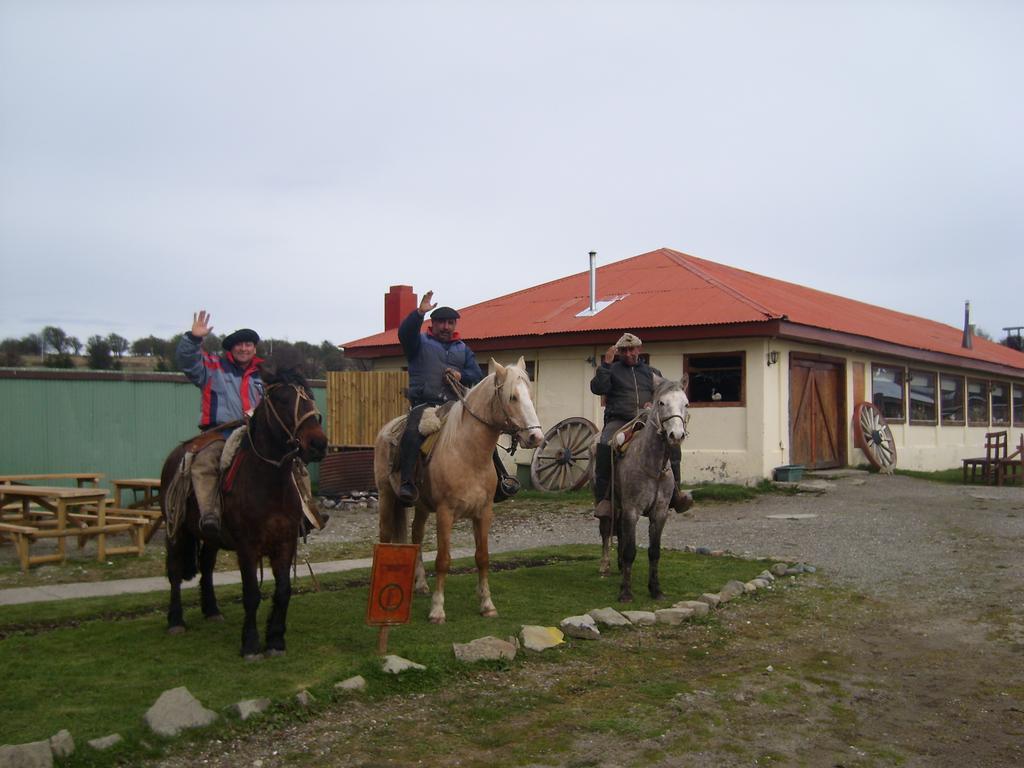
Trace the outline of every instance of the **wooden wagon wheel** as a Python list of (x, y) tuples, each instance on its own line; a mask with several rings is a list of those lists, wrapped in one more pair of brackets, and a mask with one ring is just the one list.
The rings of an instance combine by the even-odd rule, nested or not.
[(897, 451), (892, 433), (881, 411), (870, 402), (861, 402), (854, 408), (854, 432), (856, 445), (860, 448), (872, 466), (881, 471), (891, 473), (897, 459)]
[(531, 465), (531, 478), (534, 489), (547, 491), (567, 491), (582, 488), (588, 481), (591, 475), (591, 463), (590, 444), (598, 429), (591, 421), (581, 417), (572, 417), (563, 420), (552, 427), (546, 434), (542, 443), (535, 451)]

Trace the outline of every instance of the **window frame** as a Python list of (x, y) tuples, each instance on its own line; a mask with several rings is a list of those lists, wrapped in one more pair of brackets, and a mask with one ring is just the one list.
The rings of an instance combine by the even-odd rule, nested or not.
[[(939, 424), (942, 426), (948, 426), (953, 427), (966, 425), (966, 377), (962, 375), (939, 372)], [(943, 379), (954, 380), (959, 380), (960, 384), (959, 390), (960, 396), (960, 411), (962, 415), (960, 419), (946, 419), (943, 406), (942, 383)]]
[(727, 357), (734, 356), (739, 359), (740, 383), (740, 399), (735, 401), (695, 401), (691, 399), (688, 407), (695, 408), (746, 407), (746, 385), (747, 379), (746, 350), (730, 350), (732, 351), (689, 353), (684, 353), (683, 368), (689, 380), (686, 390), (687, 397), (691, 398), (691, 385), (694, 380), (694, 374), (691, 370), (691, 360), (695, 359), (715, 357)]
[[(989, 380), (988, 385), (989, 415), (991, 426), (1010, 426), (1012, 421), (1012, 395), (1010, 387), (1010, 381), (996, 380)], [(1005, 403), (1006, 415), (1004, 419), (997, 420), (995, 414), (994, 391), (997, 386), (1002, 387), (1005, 393)]]
[[(967, 425), (970, 427), (986, 427), (990, 425), (991, 415), (991, 407), (989, 395), (990, 392), (988, 379), (982, 379), (967, 377), (965, 389), (965, 401)], [(972, 418), (971, 409), (970, 387), (972, 383), (980, 384), (984, 387), (983, 397), (985, 408), (985, 416), (984, 420)]]
[[(923, 369), (908, 369), (906, 375), (906, 383), (908, 420), (910, 425), (936, 426), (939, 422), (939, 380), (937, 372)], [(932, 381), (932, 415), (930, 419), (914, 418), (913, 397), (913, 382), (915, 375), (929, 377)]]
[[(887, 422), (891, 424), (906, 424), (908, 419), (907, 386), (907, 369), (905, 365), (879, 363), (871, 362), (871, 402), (880, 411)], [(876, 373), (878, 369), (900, 371), (901, 399), (900, 398), (901, 411), (900, 416), (890, 416), (885, 413), (884, 402), (881, 407), (875, 400), (875, 383)]]
[(1024, 427), (1024, 382), (1011, 382), (1010, 411), (1012, 426), (1020, 427)]

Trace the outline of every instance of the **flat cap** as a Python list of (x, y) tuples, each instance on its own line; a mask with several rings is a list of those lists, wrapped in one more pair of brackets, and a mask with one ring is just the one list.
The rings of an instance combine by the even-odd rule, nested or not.
[(642, 344), (641, 339), (632, 333), (626, 332), (620, 337), (616, 343), (616, 348), (623, 348), (640, 347)]
[(222, 342), (222, 348), (228, 352), (236, 345), (243, 342), (251, 342), (258, 345), (260, 339), (259, 335), (254, 330), (247, 328), (243, 328), (237, 330), (225, 337)]
[(430, 316), (431, 320), (456, 320), (460, 318), (460, 314), (455, 309), (445, 306), (434, 309)]

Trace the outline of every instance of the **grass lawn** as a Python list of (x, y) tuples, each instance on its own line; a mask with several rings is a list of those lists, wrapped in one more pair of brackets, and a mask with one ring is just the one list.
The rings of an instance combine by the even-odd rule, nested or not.
[[(226, 622), (206, 624), (199, 614), (195, 592), (186, 595), (189, 632), (176, 638), (165, 634), (165, 593), (7, 607), (0, 618), (0, 666), (6, 671), (0, 716), (5, 744), (45, 739), (66, 727), (80, 746), (70, 765), (104, 765), (162, 752), (164, 742), (147, 731), (141, 717), (163, 690), (184, 685), (207, 707), (222, 714), (229, 705), (242, 699), (267, 697), (275, 701), (274, 718), (300, 718), (306, 715), (291, 703), (296, 692), (307, 689), (323, 702), (335, 699), (334, 683), (359, 673), (368, 680), (370, 698), (441, 689), (448, 680), (474, 672), (455, 662), (450, 645), (486, 635), (515, 636), (523, 624), (556, 625), (563, 617), (616, 603), (618, 578), (598, 578), (599, 547), (569, 546), (495, 555), (491, 586), (500, 617), (486, 620), (476, 614), (475, 580), (471, 559), (456, 562), (464, 571), (449, 578), (446, 599), (448, 623), (435, 627), (426, 621), (430, 598), (417, 596), (410, 625), (391, 629), (389, 651), (426, 665), (428, 670), (395, 677), (381, 673), (376, 658), (377, 629), (364, 626), (368, 577), (367, 571), (321, 576), (322, 592), (311, 591), (310, 579), (301, 577), (289, 611), (288, 655), (247, 664), (238, 657), (242, 612), (239, 587), (221, 589), (219, 595)], [(652, 609), (718, 589), (729, 579), (749, 580), (766, 566), (765, 562), (700, 556), (665, 550), (662, 560), (662, 585), (669, 598), (657, 605), (646, 596), (646, 557), (641, 551), (634, 573), (635, 601), (629, 609)], [(90, 756), (84, 741), (115, 732), (122, 734), (126, 743), (108, 755)], [(195, 737), (256, 726), (220, 721)], [(530, 664), (540, 657), (523, 652), (512, 664)], [(573, 641), (548, 654), (573, 654)], [(262, 633), (268, 605), (261, 606), (259, 625)], [(268, 597), (273, 586), (268, 574), (263, 596)]]

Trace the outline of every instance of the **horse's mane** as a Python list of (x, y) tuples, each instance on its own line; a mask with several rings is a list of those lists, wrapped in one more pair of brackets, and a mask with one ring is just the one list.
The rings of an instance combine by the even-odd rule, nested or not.
[(260, 364), (261, 380), (267, 385), (276, 384), (296, 384), (308, 391), (309, 387), (304, 370), (304, 358), (296, 349), (284, 348)]
[[(463, 402), (456, 402), (449, 412), (438, 438), (436, 447), (446, 449), (455, 442), (455, 436), (462, 419), (464, 407)], [(507, 374), (500, 390), (500, 395), (504, 403), (508, 403), (513, 393), (517, 382), (523, 377), (527, 376), (526, 372), (513, 364), (506, 367)], [(491, 373), (471, 389), (467, 396), (479, 389), (483, 389), (486, 383), (493, 389), (498, 389), (495, 385), (495, 373)]]
[(660, 384), (658, 384), (654, 391), (653, 396), (656, 399), (665, 394), (672, 391), (682, 390), (683, 388), (680, 382), (672, 379), (663, 379)]

